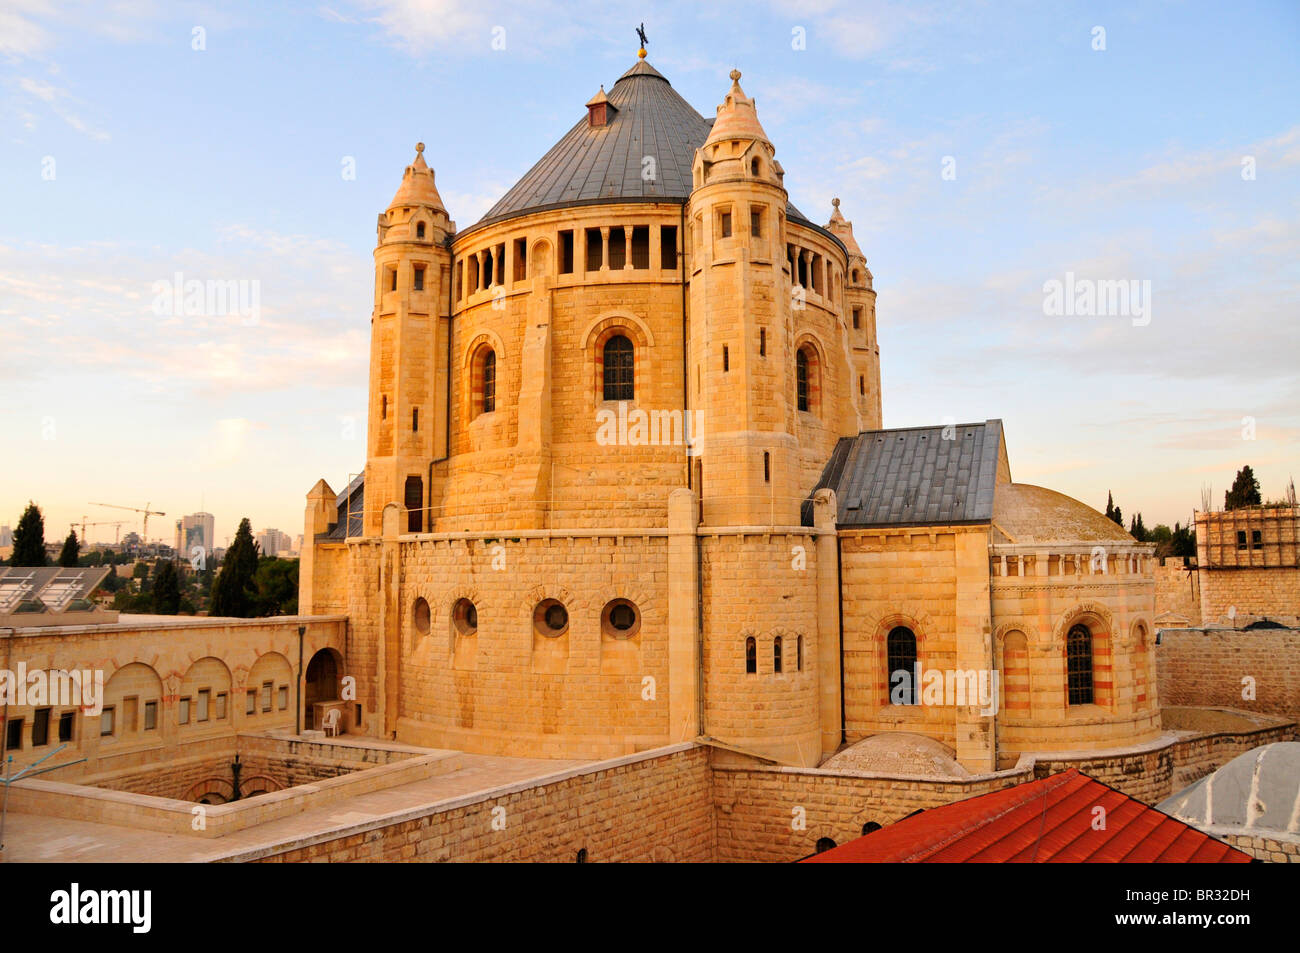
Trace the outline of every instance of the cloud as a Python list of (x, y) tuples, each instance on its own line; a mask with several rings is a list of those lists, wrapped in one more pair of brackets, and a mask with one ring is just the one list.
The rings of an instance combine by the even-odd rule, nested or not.
[(51, 38), (47, 30), (35, 21), (38, 16), (49, 15), (52, 9), (49, 4), (38, 0), (10, 0), (4, 7), (0, 7), (0, 55), (12, 60), (17, 60), (34, 56), (43, 52), (51, 46)]

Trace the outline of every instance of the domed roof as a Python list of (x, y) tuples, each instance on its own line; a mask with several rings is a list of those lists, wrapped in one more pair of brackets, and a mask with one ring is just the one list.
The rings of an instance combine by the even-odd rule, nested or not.
[[(711, 124), (671, 87), (670, 82), (644, 59), (639, 59), (604, 95), (610, 109), (605, 125), (592, 126), (584, 115), (472, 228), (543, 210), (590, 204), (647, 201), (684, 202), (692, 190), (692, 168), (695, 152), (709, 136)], [(789, 204), (786, 218), (821, 229)], [(646, 157), (653, 157), (653, 175), (646, 175)]]
[(1189, 787), (1157, 805), (1158, 810), (1196, 826), (1218, 826), (1300, 834), (1300, 742), (1277, 742), (1247, 751)]
[(1011, 543), (1085, 542), (1104, 541), (1134, 543), (1133, 538), (1118, 525), (1094, 509), (1068, 496), (1046, 488), (1027, 484), (998, 483), (994, 492), (993, 524)]
[(905, 732), (884, 732), (858, 741), (838, 752), (819, 766), (823, 769), (955, 778), (970, 777), (969, 772), (956, 760), (954, 751), (937, 740), (922, 735)]

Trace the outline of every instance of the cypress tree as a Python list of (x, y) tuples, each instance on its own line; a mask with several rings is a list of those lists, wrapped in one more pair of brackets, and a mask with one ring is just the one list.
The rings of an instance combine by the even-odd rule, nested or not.
[(78, 566), (80, 544), (74, 531), (70, 530), (61, 550), (58, 560), (59, 567), (69, 567), (74, 568)]
[(16, 567), (42, 567), (46, 565), (47, 559), (45, 549), (43, 517), (40, 509), (30, 500), (14, 531), (13, 538), (14, 546), (10, 565)]
[(253, 610), (255, 593), (254, 582), (258, 560), (257, 544), (253, 541), (249, 519), (243, 518), (231, 546), (226, 552), (212, 591), (212, 598), (209, 615), (249, 618)]
[(181, 599), (180, 593), (179, 578), (175, 565), (170, 559), (159, 565), (153, 588), (153, 609), (157, 614), (168, 615), (174, 615), (178, 613)]

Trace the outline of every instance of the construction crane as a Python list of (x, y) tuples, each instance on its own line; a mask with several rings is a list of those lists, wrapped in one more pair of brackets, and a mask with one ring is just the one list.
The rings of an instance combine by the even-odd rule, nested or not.
[(141, 538), (143, 542), (147, 543), (148, 539), (147, 532), (148, 520), (151, 515), (165, 516), (166, 514), (161, 511), (153, 511), (149, 508), (150, 504), (146, 502), (146, 507), (142, 509), (135, 507), (92, 502), (88, 505), (95, 505), (132, 511), (144, 514), (143, 519)]
[(79, 539), (83, 545), (87, 544), (86, 527), (92, 527), (110, 525), (115, 527), (115, 545), (120, 544), (120, 527), (127, 524), (130, 521), (93, 521), (87, 522), (87, 518), (83, 515), (82, 521), (72, 523), (70, 528), (74, 530), (80, 527)]

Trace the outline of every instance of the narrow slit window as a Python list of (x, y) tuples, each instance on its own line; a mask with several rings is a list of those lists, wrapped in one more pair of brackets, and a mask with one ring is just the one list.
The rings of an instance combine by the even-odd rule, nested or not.
[(425, 268), (422, 266), (416, 266), (413, 271), (413, 291), (424, 291)]
[(766, 356), (766, 332), (765, 328), (760, 328), (760, 356)]
[(678, 230), (677, 226), (662, 226), (660, 230), (661, 248), (661, 269), (666, 270), (673, 270), (678, 267), (677, 256), (677, 236)]
[(626, 264), (626, 240), (627, 236), (624, 227), (610, 227), (608, 243), (609, 251), (609, 266), (611, 270), (622, 270)]
[(751, 220), (750, 222), (751, 234), (753, 238), (763, 238), (763, 212), (761, 208), (753, 208), (751, 211)]
[(729, 350), (727, 345), (723, 345), (723, 371), (725, 372), (729, 371)]
[(514, 269), (513, 280), (517, 281), (524, 280), (527, 275), (527, 242), (526, 238), (515, 239), (513, 256), (514, 262)]
[(418, 432), (419, 428), (419, 408), (413, 408), (412, 413), (412, 432)]
[(774, 637), (773, 650), (773, 669), (774, 673), (779, 674), (783, 672), (783, 641), (781, 636)]
[(574, 270), (574, 234), (572, 229), (559, 232), (559, 274), (572, 274)]
[(650, 265), (650, 226), (633, 226), (631, 240), (631, 262), (634, 269), (648, 269)]
[(770, 461), (770, 452), (764, 452), (763, 457), (763, 465), (764, 481), (770, 483), (771, 476)]
[(745, 648), (745, 662), (747, 674), (755, 674), (757, 670), (756, 645), (756, 639), (751, 636), (746, 639)]

